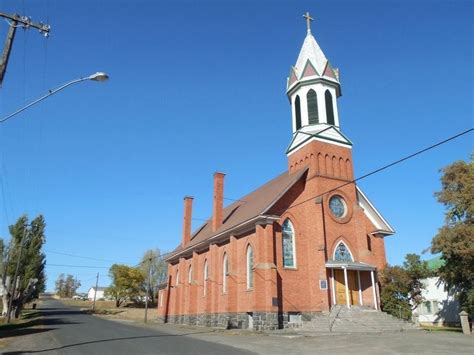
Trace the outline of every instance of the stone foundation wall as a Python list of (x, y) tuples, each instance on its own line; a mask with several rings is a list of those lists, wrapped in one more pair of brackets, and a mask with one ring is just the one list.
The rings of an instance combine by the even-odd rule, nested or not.
[[(225, 313), (209, 314), (187, 315), (171, 315), (166, 318), (162, 317), (158, 317), (158, 322), (163, 323), (168, 323), (190, 325), (196, 326), (215, 327), (227, 329), (250, 329), (251, 324), (253, 330), (259, 331), (268, 330), (273, 330), (287, 328), (296, 328), (301, 326), (303, 321), (307, 321), (321, 317), (322, 312), (306, 313), (293, 312), (289, 313), (265, 312), (252, 312), (250, 313)], [(290, 315), (300, 315), (299, 320), (290, 322)]]

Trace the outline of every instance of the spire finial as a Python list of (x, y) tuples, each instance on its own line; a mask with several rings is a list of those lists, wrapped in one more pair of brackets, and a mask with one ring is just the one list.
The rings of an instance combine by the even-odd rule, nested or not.
[(306, 19), (307, 27), (307, 32), (310, 33), (311, 33), (311, 21), (312, 21), (315, 19), (310, 16), (309, 12), (307, 12), (303, 15), (304, 16), (302, 17)]

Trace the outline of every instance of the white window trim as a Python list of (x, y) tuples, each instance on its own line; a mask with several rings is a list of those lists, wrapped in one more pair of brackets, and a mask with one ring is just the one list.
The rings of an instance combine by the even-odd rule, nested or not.
[(340, 240), (336, 245), (334, 249), (332, 259), (335, 260), (335, 254), (338, 247), (341, 243), (344, 244), (344, 245), (349, 252), (351, 256), (352, 261), (350, 262), (355, 262), (354, 255), (351, 250), (346, 243), (342, 240)]
[(224, 253), (223, 262), (223, 268), (222, 266), (223, 272), (223, 278), (222, 289), (223, 293), (227, 293), (227, 284), (228, 266), (228, 258), (227, 253)]
[[(253, 268), (250, 268), (249, 256), (249, 252), (252, 252), (252, 257), (254, 260), (254, 255), (252, 246), (250, 245), (247, 246), (246, 258), (247, 284), (246, 282), (247, 290), (249, 290), (253, 289)], [(252, 285), (250, 285), (250, 282), (252, 276)], [(252, 263), (253, 265), (253, 260)]]
[(203, 284), (203, 296), (206, 296), (207, 292), (207, 288), (208, 272), (208, 265), (207, 258), (204, 263)]
[[(296, 245), (296, 240), (295, 235), (296, 235), (294, 226), (290, 219), (288, 218), (286, 218), (284, 222), (284, 223), (288, 220), (291, 226), (292, 232), (292, 238), (293, 258), (293, 266), (285, 266), (284, 263), (284, 254), (283, 257), (283, 267), (286, 269), (295, 269), (297, 268), (297, 264)], [(283, 230), (282, 232), (282, 245), (283, 243)], [(283, 249), (282, 247), (282, 251), (284, 251)]]
[(188, 269), (188, 284), (191, 284), (192, 282), (192, 275), (193, 269), (191, 264)]

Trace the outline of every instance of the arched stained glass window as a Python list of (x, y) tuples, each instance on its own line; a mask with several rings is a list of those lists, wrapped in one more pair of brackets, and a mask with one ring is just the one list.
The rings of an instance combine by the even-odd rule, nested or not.
[(298, 95), (297, 95), (295, 99), (295, 114), (296, 126), (296, 130), (298, 130), (300, 129), (302, 125), (301, 120), (301, 110), (300, 99)]
[(203, 291), (204, 296), (205, 296), (207, 292), (207, 288), (208, 272), (208, 263), (206, 258), (204, 265), (204, 269)]
[(334, 253), (334, 260), (339, 261), (352, 262), (353, 258), (349, 250), (346, 245), (342, 242), (340, 242), (337, 246)]
[(334, 114), (333, 104), (333, 100), (332, 95), (329, 90), (326, 90), (325, 95), (326, 112), (327, 120), (327, 124), (331, 125), (335, 125)]
[(318, 106), (317, 100), (317, 96), (316, 92), (312, 89), (308, 91), (307, 96), (307, 103), (308, 115), (309, 123), (310, 125), (319, 123)]
[(249, 289), (253, 288), (253, 269), (254, 261), (253, 250), (250, 244), (247, 248), (247, 256), (246, 260), (247, 270), (247, 289)]
[(223, 261), (223, 269), (222, 267), (223, 273), (223, 293), (227, 292), (227, 278), (229, 271), (228, 263), (228, 259), (227, 254), (224, 254)]
[(282, 227), (283, 254), (283, 266), (286, 267), (292, 268), (296, 267), (295, 250), (295, 235), (293, 226), (290, 220), (286, 219), (283, 224)]

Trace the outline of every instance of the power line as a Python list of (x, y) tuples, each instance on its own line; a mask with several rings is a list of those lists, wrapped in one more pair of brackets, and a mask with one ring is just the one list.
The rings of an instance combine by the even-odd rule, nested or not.
[(425, 152), (435, 148), (459, 137), (472, 132), (474, 128), (470, 128), (457, 134), (427, 147), (405, 157), (399, 159), (393, 162), (383, 166), (366, 174), (347, 182), (325, 192), (302, 201), (283, 210), (276, 211), (276, 213), (283, 212), (287, 210), (298, 206), (322, 196), (335, 191), (345, 186), (349, 185), (373, 175), (391, 167), (412, 158)]
[(107, 262), (118, 263), (124, 263), (125, 265), (125, 262), (121, 262), (114, 260), (103, 259), (85, 256), (79, 256), (81, 255), (67, 253), (54, 251), (49, 250), (45, 250), (45, 252), (55, 254), (79, 258), (90, 260)]
[(99, 268), (109, 269), (111, 267), (105, 266), (98, 266), (80, 265), (60, 264), (53, 264), (47, 263), (46, 266), (66, 267), (70, 267), (85, 268), (90, 268), (94, 269)]
[[(111, 263), (124, 264), (130, 267), (135, 268), (148, 261), (148, 259), (143, 260), (133, 266), (127, 265), (128, 263), (121, 262), (104, 259), (94, 258), (93, 257), (81, 256), (67, 253), (45, 250), (46, 252), (51, 253), (68, 256), (86, 259), (98, 261), (111, 262)], [(45, 265), (50, 266), (61, 266), (68, 267), (91, 268), (105, 268), (109, 270), (110, 266), (100, 266), (80, 265), (58, 264), (54, 264), (48, 263)], [(168, 255), (172, 254), (172, 252), (167, 252), (169, 253), (164, 253), (159, 255), (160, 258), (163, 258)]]

